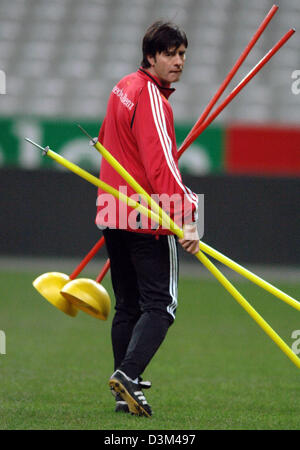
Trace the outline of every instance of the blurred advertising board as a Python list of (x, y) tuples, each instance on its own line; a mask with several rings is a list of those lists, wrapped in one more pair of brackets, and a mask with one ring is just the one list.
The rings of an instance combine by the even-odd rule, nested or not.
[[(292, 128), (274, 125), (259, 125), (229, 124), (225, 125), (214, 125), (205, 130), (183, 155), (179, 163), (182, 173), (197, 176), (213, 174), (250, 175), (300, 175), (300, 128)], [(81, 124), (93, 137), (98, 135), (101, 122), (92, 122), (61, 119), (52, 120), (18, 117), (20, 118), (0, 118), (0, 167), (10, 168), (35, 169), (52, 168), (56, 170), (66, 170), (56, 164), (49, 158), (44, 158), (38, 150), (24, 140), (26, 136), (44, 146), (49, 145), (51, 149), (87, 170), (98, 173), (100, 165), (101, 157), (89, 144), (88, 140), (78, 128), (77, 123)], [(194, 124), (184, 123), (175, 124), (178, 148)]]

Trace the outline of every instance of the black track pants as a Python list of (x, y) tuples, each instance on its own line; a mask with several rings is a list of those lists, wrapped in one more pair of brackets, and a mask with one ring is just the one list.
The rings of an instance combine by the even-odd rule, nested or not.
[(178, 263), (177, 239), (174, 235), (156, 237), (149, 234), (129, 232), (124, 230), (117, 230), (107, 229), (103, 231), (107, 249), (111, 262), (111, 277), (116, 301), (115, 310), (112, 326), (112, 340), (115, 369), (120, 368), (130, 377), (134, 379), (141, 375), (163, 341), (169, 327), (174, 322), (177, 305)]

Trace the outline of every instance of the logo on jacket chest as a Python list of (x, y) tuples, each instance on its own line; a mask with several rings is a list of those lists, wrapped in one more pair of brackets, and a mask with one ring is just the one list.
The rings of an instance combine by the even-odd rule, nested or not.
[(124, 93), (122, 87), (121, 89), (116, 86), (114, 86), (114, 88), (112, 90), (113, 93), (118, 96), (122, 104), (130, 110), (134, 107), (134, 103), (128, 98), (126, 93)]

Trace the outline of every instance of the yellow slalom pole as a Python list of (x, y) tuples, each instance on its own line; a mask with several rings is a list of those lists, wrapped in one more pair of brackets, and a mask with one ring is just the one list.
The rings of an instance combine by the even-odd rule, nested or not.
[(282, 291), (255, 274), (216, 250), (211, 247), (200, 240), (200, 249), (206, 253), (210, 256), (217, 260), (251, 281), (280, 299), (296, 309), (300, 312), (300, 302), (296, 300)]
[(127, 204), (129, 206), (137, 210), (151, 219), (158, 222), (159, 217), (150, 210), (114, 188), (73, 163), (69, 161), (60, 155), (50, 149), (45, 148), (45, 151), (48, 156), (60, 164), (79, 176), (97, 187), (99, 187), (116, 198)]
[[(206, 244), (202, 241), (200, 241), (200, 249), (212, 257), (264, 289), (296, 309), (300, 312), (300, 302), (285, 293), (248, 270)], [(93, 145), (97, 150), (108, 162), (126, 181), (135, 191), (143, 196), (151, 209), (161, 216), (164, 221), (164, 225), (168, 224), (172, 232), (176, 233), (179, 229), (179, 228), (142, 187), (123, 167), (99, 141), (92, 139), (84, 129), (80, 126), (81, 130), (90, 138)]]
[[(116, 199), (120, 200), (125, 203), (132, 208), (137, 210), (155, 222), (160, 223), (162, 219), (155, 213), (129, 197), (91, 174), (50, 149), (49, 147), (44, 148), (30, 139), (24, 138), (29, 142), (43, 151), (44, 154), (48, 156), (55, 161), (80, 177), (97, 187), (99, 187), (109, 194), (113, 195)], [(183, 231), (177, 226), (178, 232), (180, 237), (183, 237)]]
[[(199, 250), (196, 255), (197, 259), (205, 265), (205, 266), (225, 288), (256, 322), (290, 359), (299, 369), (300, 367), (300, 360), (280, 337), (260, 315), (255, 310), (220, 271), (216, 268), (206, 256)], [(44, 149), (32, 141), (28, 140), (28, 141), (42, 149), (48, 156), (74, 173), (85, 179), (92, 184), (101, 188), (112, 195), (153, 220), (163, 225), (162, 217), (166, 214), (162, 209), (160, 215), (157, 214), (121, 193), (109, 185), (103, 182), (78, 166), (70, 162), (48, 148)], [(175, 230), (169, 229), (181, 239), (183, 236), (183, 232), (177, 225)], [(169, 217), (169, 220), (172, 224), (172, 220)]]
[(211, 262), (203, 253), (199, 251), (196, 255), (197, 257), (203, 264), (216, 278), (224, 287), (247, 312), (265, 332), (279, 347), (290, 359), (299, 369), (300, 367), (300, 360), (287, 344), (283, 340), (274, 330), (262, 317), (249, 303), (240, 293), (229, 281)]

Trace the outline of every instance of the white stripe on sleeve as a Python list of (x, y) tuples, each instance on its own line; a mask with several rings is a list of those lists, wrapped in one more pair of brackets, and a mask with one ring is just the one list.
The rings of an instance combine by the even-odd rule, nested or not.
[(159, 137), (160, 141), (168, 166), (173, 176), (177, 183), (181, 188), (186, 195), (188, 200), (197, 207), (198, 201), (198, 197), (188, 188), (182, 183), (180, 175), (175, 163), (172, 153), (172, 142), (170, 136), (168, 135), (161, 97), (158, 88), (152, 83), (148, 81), (148, 89), (150, 100), (152, 113), (157, 132)]

